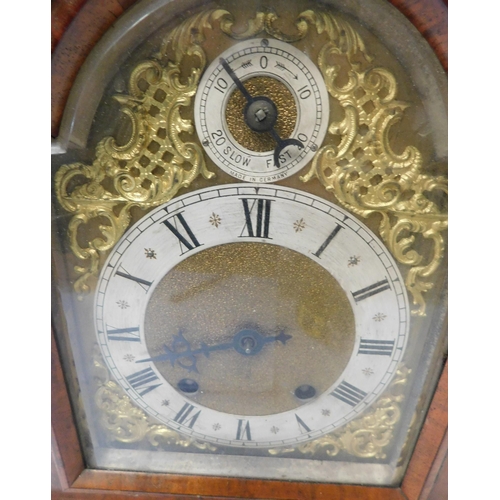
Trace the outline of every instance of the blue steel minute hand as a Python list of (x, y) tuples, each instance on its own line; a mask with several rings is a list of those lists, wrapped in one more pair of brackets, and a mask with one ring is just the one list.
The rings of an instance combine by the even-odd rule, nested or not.
[(167, 345), (164, 345), (165, 353), (160, 355), (148, 358), (137, 360), (135, 363), (163, 361), (170, 361), (173, 367), (176, 363), (189, 371), (199, 372), (196, 365), (198, 355), (203, 355), (208, 358), (211, 352), (233, 349), (239, 353), (247, 356), (256, 354), (261, 351), (265, 344), (278, 341), (284, 344), (293, 336), (285, 334), (283, 330), (277, 335), (273, 336), (264, 336), (255, 330), (249, 329), (243, 329), (236, 334), (230, 342), (223, 343), (209, 346), (203, 341), (198, 349), (192, 349), (190, 344), (181, 331), (174, 337), (171, 350)]

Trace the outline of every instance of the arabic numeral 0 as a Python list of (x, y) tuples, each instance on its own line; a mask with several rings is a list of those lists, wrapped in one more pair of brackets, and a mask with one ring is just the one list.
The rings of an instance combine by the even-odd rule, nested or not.
[(268, 59), (264, 54), (260, 59), (260, 65), (262, 69), (266, 69), (268, 65)]
[(308, 136), (303, 133), (299, 133), (297, 137), (297, 139), (303, 143), (303, 144), (307, 142), (308, 138)]

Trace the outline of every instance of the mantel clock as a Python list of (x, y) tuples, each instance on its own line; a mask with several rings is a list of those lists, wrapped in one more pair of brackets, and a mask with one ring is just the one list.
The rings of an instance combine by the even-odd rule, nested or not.
[[(53, 282), (54, 326), (86, 466), (94, 470), (142, 472), (160, 477), (237, 478), (241, 480), (395, 488), (402, 482), (445, 357), (447, 186), (446, 77), (433, 52), (406, 18), (386, 1), (223, 1), (143, 0), (129, 8), (97, 44), (80, 70), (67, 104), (53, 161)], [(256, 498), (243, 490), (233, 496)]]

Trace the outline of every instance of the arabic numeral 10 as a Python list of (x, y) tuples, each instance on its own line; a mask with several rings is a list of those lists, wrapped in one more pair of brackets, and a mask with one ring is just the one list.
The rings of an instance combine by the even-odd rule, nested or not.
[(312, 93), (310, 89), (309, 89), (306, 84), (306, 86), (305, 86), (297, 90), (300, 99), (307, 99)]

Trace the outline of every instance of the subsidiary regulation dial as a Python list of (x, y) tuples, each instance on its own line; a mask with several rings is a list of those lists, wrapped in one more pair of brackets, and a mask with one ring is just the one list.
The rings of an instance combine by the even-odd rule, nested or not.
[(202, 77), (195, 99), (195, 122), (199, 138), (208, 155), (219, 167), (232, 176), (246, 182), (274, 182), (296, 173), (310, 162), (323, 141), (327, 129), (329, 113), (328, 94), (320, 71), (305, 54), (290, 44), (271, 39), (254, 39), (236, 44), (215, 58)]

